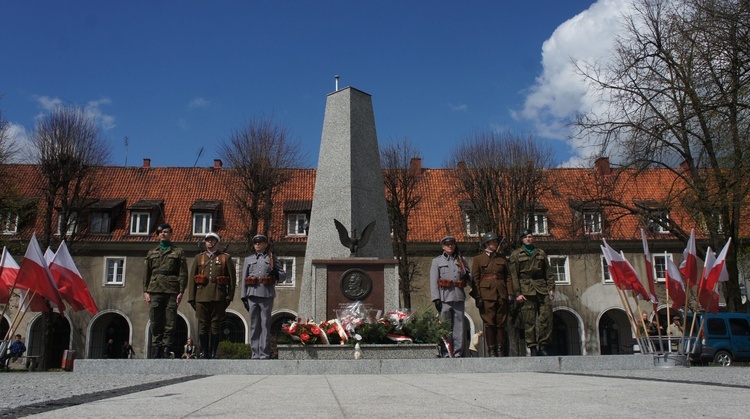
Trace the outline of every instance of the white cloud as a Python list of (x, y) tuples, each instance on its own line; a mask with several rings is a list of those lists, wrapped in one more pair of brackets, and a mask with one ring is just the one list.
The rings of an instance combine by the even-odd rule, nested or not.
[(542, 47), (542, 58), (543, 70), (529, 90), (523, 109), (513, 113), (514, 118), (532, 121), (538, 136), (568, 141), (578, 153), (567, 165), (574, 165), (584, 161), (593, 150), (577, 140), (569, 140), (570, 129), (565, 123), (578, 112), (588, 112), (595, 104), (593, 98), (587, 94), (587, 87), (582, 77), (576, 73), (574, 62), (606, 61), (610, 57), (616, 36), (622, 28), (621, 17), (629, 11), (632, 6), (630, 2), (619, 0), (600, 0), (588, 9), (560, 25)]
[(188, 109), (192, 109), (203, 108), (210, 106), (210, 102), (204, 98), (200, 97), (197, 97), (190, 101), (188, 105)]
[[(106, 105), (111, 105), (112, 101), (107, 98), (100, 98), (102, 99), (88, 101), (83, 107), (85, 113), (96, 120), (103, 130), (110, 130), (116, 126), (115, 117), (104, 113), (101, 108)], [(44, 96), (36, 96), (34, 97), (43, 111), (38, 114), (37, 119), (43, 116), (44, 112), (48, 112), (59, 106), (63, 105), (64, 103), (61, 99)]]
[(177, 122), (177, 126), (184, 131), (188, 131), (188, 127), (187, 122), (185, 118), (179, 118)]
[(29, 137), (26, 128), (22, 125), (9, 122), (7, 134), (10, 142), (17, 151), (16, 155), (12, 159), (14, 163), (22, 162), (28, 159), (29, 153), (31, 146)]
[(462, 111), (466, 111), (468, 110), (468, 106), (465, 104), (455, 104), (447, 103), (448, 107), (453, 111), (458, 111), (456, 112)]

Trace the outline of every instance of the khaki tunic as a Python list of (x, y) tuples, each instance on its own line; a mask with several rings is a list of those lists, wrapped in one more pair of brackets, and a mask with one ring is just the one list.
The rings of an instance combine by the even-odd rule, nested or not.
[[(235, 265), (232, 258), (229, 254), (219, 251), (211, 255), (207, 252), (197, 255), (193, 262), (190, 272), (187, 289), (188, 289), (188, 302), (232, 301), (235, 292), (236, 284), (236, 276)], [(205, 275), (207, 283), (201, 285), (197, 285), (194, 278), (198, 275)], [(228, 277), (228, 284), (224, 285), (219, 285), (216, 278), (220, 276), (223, 277)]]
[(144, 292), (149, 293), (157, 293), (176, 294), (183, 293), (187, 285), (187, 266), (185, 254), (182, 248), (175, 246), (170, 246), (163, 254), (160, 246), (149, 251), (145, 259), (145, 274), (143, 284)]

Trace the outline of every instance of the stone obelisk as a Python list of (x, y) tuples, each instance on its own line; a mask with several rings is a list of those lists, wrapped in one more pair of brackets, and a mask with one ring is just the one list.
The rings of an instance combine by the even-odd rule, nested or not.
[[(393, 254), (377, 137), (371, 95), (356, 89), (349, 87), (330, 93), (327, 98), (316, 179), (311, 211), (300, 294), (299, 316), (322, 321), (331, 317), (333, 306), (363, 296), (367, 290), (351, 282), (371, 281), (372, 290), (365, 296), (374, 307), (387, 310), (398, 308), (398, 284), (396, 267)], [(375, 221), (374, 227), (367, 243), (359, 248), (355, 257), (341, 241), (333, 219), (337, 220), (353, 234), (361, 235), (367, 225)], [(346, 287), (346, 283), (355, 291), (347, 293)]]

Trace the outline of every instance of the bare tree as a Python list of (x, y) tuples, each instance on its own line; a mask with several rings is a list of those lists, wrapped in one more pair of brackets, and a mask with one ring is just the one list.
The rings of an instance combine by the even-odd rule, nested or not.
[(380, 150), (381, 163), (386, 192), (386, 199), (391, 226), (393, 233), (393, 250), (399, 264), (399, 286), (403, 307), (411, 309), (411, 294), (419, 289), (413, 279), (419, 274), (418, 265), (409, 256), (409, 222), (412, 212), (421, 200), (421, 196), (418, 192), (417, 187), (422, 176), (420, 167), (414, 167), (415, 160), (421, 160), (421, 152), (407, 137), (399, 140), (392, 140)]
[(508, 132), (501, 134), (493, 132), (477, 132), (463, 140), (451, 153), (448, 164), (457, 168), (455, 174), (465, 202), (471, 203), (466, 210), (476, 218), (480, 232), (493, 231), (500, 235), (511, 239), (504, 243), (505, 248), (516, 245), (519, 232), (532, 226), (534, 214), (538, 209), (538, 198), (543, 191), (550, 188), (546, 171), (553, 165), (553, 154), (550, 148), (536, 141), (529, 135), (518, 135)]
[[(41, 118), (31, 136), (32, 158), (39, 166), (45, 181), (42, 193), (45, 203), (43, 232), (39, 243), (44, 247), (50, 246), (53, 240), (65, 238), (70, 247), (83, 233), (80, 226), (85, 223), (84, 215), (86, 210), (96, 199), (96, 180), (93, 174), (97, 167), (108, 164), (111, 153), (111, 147), (107, 140), (102, 136), (100, 127), (95, 117), (87, 113), (83, 108), (73, 105), (60, 105)], [(54, 214), (58, 214), (58, 220), (54, 220)]]
[(739, 230), (750, 191), (750, 164), (748, 160), (750, 129), (750, 3), (742, 0), (690, 0), (682, 2), (659, 0), (639, 0), (635, 5), (635, 13), (624, 19), (626, 33), (617, 43), (612, 61), (608, 63), (592, 62), (581, 64), (578, 69), (599, 95), (600, 104), (605, 109), (580, 116), (577, 121), (580, 136), (600, 145), (602, 155), (610, 154), (620, 160), (623, 167), (644, 170), (651, 167), (660, 167), (672, 171), (679, 181), (673, 185), (667, 204), (678, 204), (690, 211), (692, 217), (683, 226), (674, 221), (662, 223), (668, 230), (684, 241), (691, 225), (705, 225), (711, 248), (720, 249), (727, 238), (733, 238), (733, 246), (726, 260), (730, 278), (725, 297), (731, 311), (740, 305), (737, 262)]
[(255, 117), (243, 128), (232, 133), (228, 140), (219, 143), (218, 154), (237, 174), (239, 184), (232, 183), (228, 185), (242, 216), (246, 235), (248, 239), (260, 232), (260, 222), (263, 221), (263, 233), (267, 233), (269, 229), (274, 195), (284, 183), (290, 179), (290, 169), (301, 166), (303, 159), (298, 143), (291, 140), (289, 132), (286, 127), (276, 123), (272, 118)]
[[(11, 162), (18, 150), (10, 135), (10, 128), (9, 123), (4, 117), (0, 109), (0, 230), (6, 230), (11, 228), (11, 224), (16, 222), (18, 212), (19, 195), (12, 176), (8, 175), (5, 165)], [(4, 246), (6, 240), (4, 237), (0, 237), (0, 241)]]
[[(44, 228), (40, 243), (43, 248), (49, 246), (53, 240), (65, 239), (70, 247), (81, 234), (79, 227), (87, 207), (96, 199), (96, 180), (93, 174), (97, 167), (107, 163), (111, 152), (110, 145), (102, 136), (97, 120), (82, 108), (72, 105), (63, 105), (56, 108), (41, 118), (31, 136), (32, 150), (32, 158), (39, 166), (45, 181), (42, 190), (44, 202)], [(51, 354), (50, 330), (54, 327), (54, 313), (45, 313), (42, 338), (45, 348), (41, 358), (41, 369), (57, 361), (48, 359)], [(59, 230), (53, 226), (54, 214), (58, 214)]]

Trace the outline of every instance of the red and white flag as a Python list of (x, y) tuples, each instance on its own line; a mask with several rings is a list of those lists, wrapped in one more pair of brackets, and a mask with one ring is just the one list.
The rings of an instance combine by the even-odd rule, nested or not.
[(671, 259), (665, 256), (666, 266), (666, 282), (669, 293), (669, 296), (672, 301), (672, 309), (680, 309), (685, 305), (686, 299), (686, 294), (684, 284), (679, 269)]
[(9, 289), (12, 288), (19, 270), (19, 266), (4, 246), (2, 253), (0, 257), (0, 304), (8, 304), (10, 299), (10, 293)]
[(623, 290), (632, 290), (636, 297), (643, 300), (649, 300), (649, 295), (645, 288), (640, 281), (636, 271), (622, 253), (618, 253), (613, 249), (603, 240), (604, 244), (602, 250), (607, 261), (613, 280), (618, 287)]
[(716, 255), (709, 246), (706, 252), (706, 256), (699, 286), (698, 294), (699, 302), (707, 312), (718, 313), (718, 294), (712, 289), (707, 289), (706, 284), (707, 286), (708, 275), (715, 263)]
[[(49, 269), (46, 263), (34, 233), (30, 242), (16, 278), (16, 288), (22, 289), (47, 299), (53, 305), (59, 309), (62, 315), (65, 308), (64, 304), (57, 289)], [(39, 304), (35, 297), (31, 302), (30, 309), (33, 311), (49, 311), (48, 307)]]
[(64, 241), (63, 241), (54, 256), (49, 266), (50, 270), (55, 281), (60, 294), (71, 306), (76, 311), (86, 309), (93, 315), (97, 313), (98, 309), (88, 289), (86, 284), (76, 266)]
[(649, 285), (650, 300), (653, 305), (653, 311), (657, 312), (658, 299), (656, 296), (654, 275), (653, 272), (653, 267), (651, 255), (648, 248), (648, 244), (647, 239), (645, 233), (643, 229), (641, 229), (642, 242), (644, 255), (644, 260), (646, 268), (648, 287)]
[(726, 258), (731, 242), (730, 238), (711, 266), (707, 273), (704, 272), (705, 279), (701, 282), (702, 286), (699, 299), (702, 306), (708, 311), (715, 314), (719, 312), (719, 296), (716, 290), (718, 282), (725, 282), (729, 280), (729, 277), (726, 266)]
[(683, 253), (683, 260), (680, 265), (679, 269), (686, 282), (686, 288), (698, 285), (698, 277), (697, 258), (696, 245), (695, 230), (691, 229), (691, 234), (686, 247)]

